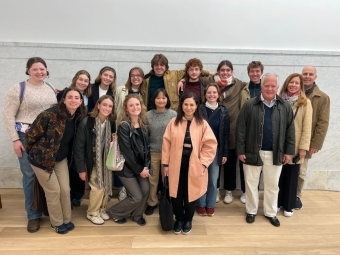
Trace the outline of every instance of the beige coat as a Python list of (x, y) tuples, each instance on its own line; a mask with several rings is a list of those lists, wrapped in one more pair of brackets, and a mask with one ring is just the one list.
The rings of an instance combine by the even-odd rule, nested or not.
[[(314, 90), (308, 97), (311, 102), (313, 110), (312, 125), (312, 134), (310, 144), (310, 148), (314, 148), (318, 150), (321, 150), (323, 143), (325, 139), (329, 124), (330, 112), (330, 100), (328, 95), (321, 91), (316, 84)], [(306, 158), (311, 158), (311, 156), (308, 152)]]
[[(188, 197), (189, 203), (196, 200), (206, 193), (208, 181), (208, 170), (203, 165), (207, 167), (212, 163), (216, 155), (217, 143), (215, 136), (208, 123), (204, 119), (203, 124), (199, 125), (194, 118), (190, 126), (190, 133), (193, 149), (189, 160)], [(162, 164), (169, 165), (169, 181), (170, 197), (177, 197), (177, 193), (180, 173), (180, 169), (183, 147), (184, 138), (187, 125), (187, 120), (183, 118), (182, 122), (175, 126), (174, 124), (175, 118), (173, 118), (168, 125), (164, 134), (162, 148)]]
[[(297, 154), (299, 149), (308, 151), (310, 147), (311, 130), (312, 126), (312, 115), (313, 111), (311, 103), (309, 99), (307, 99), (307, 104), (304, 106), (300, 106), (294, 120), (295, 132), (295, 155)], [(297, 109), (295, 105), (292, 106), (293, 114), (295, 115)], [(304, 162), (304, 158), (299, 160), (298, 164), (302, 164)], [(288, 162), (291, 164), (292, 162), (293, 161)]]

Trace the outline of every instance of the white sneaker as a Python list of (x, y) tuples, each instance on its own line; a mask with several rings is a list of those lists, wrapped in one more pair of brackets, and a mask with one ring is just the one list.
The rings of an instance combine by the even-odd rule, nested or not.
[(105, 210), (102, 210), (99, 215), (100, 215), (101, 218), (105, 221), (109, 220), (110, 218), (110, 217), (106, 212)]
[(122, 187), (119, 192), (118, 197), (119, 202), (123, 200), (127, 197), (127, 195), (125, 187)]
[(284, 210), (284, 216), (288, 217), (292, 217), (293, 215), (293, 211), (291, 211), (289, 212)]
[(220, 200), (220, 198), (219, 189), (217, 189), (216, 202), (217, 204)]
[(278, 213), (281, 209), (281, 207), (278, 207), (277, 210)]
[(90, 220), (93, 224), (97, 225), (101, 225), (104, 224), (104, 220), (102, 219), (100, 215), (95, 216), (89, 215), (86, 216), (88, 220)]
[(243, 204), (247, 203), (246, 202), (246, 198), (245, 193), (242, 193), (242, 194), (240, 198), (240, 202)]
[(228, 191), (227, 189), (226, 194), (224, 199), (224, 203), (228, 204), (232, 203), (232, 202), (234, 198), (232, 195), (232, 191)]

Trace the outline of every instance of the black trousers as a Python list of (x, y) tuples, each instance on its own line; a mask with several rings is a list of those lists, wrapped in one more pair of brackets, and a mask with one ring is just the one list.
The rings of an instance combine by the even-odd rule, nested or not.
[(288, 164), (284, 165), (283, 165), (279, 181), (279, 188), (278, 203), (278, 207), (283, 207), (285, 211), (291, 211), (295, 207), (295, 203), (297, 191), (297, 185), (300, 166), (299, 164), (294, 165)]
[(179, 221), (192, 221), (195, 211), (195, 201), (193, 201), (189, 203), (188, 198), (188, 179), (189, 161), (189, 157), (191, 156), (184, 156), (183, 154), (181, 161), (180, 174), (178, 188), (177, 193), (177, 197), (175, 198), (172, 197), (173, 212), (174, 212), (176, 220)]
[(224, 165), (224, 189), (227, 190), (232, 191), (236, 189), (236, 167), (238, 158), (236, 154), (236, 150), (235, 149), (231, 149), (230, 151), (229, 149), (229, 158), (228, 156), (227, 161)]
[(70, 198), (71, 202), (73, 199), (79, 200), (83, 197), (85, 189), (85, 182), (82, 180), (80, 178), (78, 173), (75, 169), (75, 168), (74, 164), (70, 164), (72, 165), (69, 168), (69, 172), (70, 190)]
[(241, 187), (242, 192), (245, 193), (245, 184), (244, 173), (243, 166), (243, 162), (239, 160), (240, 177)]

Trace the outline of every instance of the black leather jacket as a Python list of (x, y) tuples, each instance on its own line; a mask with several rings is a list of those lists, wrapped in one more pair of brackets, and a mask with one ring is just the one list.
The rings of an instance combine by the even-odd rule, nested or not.
[[(88, 180), (90, 180), (91, 175), (94, 163), (93, 161), (94, 159), (93, 148), (95, 145), (96, 138), (95, 123), (95, 118), (91, 117), (85, 117), (81, 122), (78, 127), (73, 151), (74, 153), (74, 160), (77, 172), (79, 173), (87, 171), (88, 176)], [(116, 127), (115, 122), (111, 122), (111, 133), (115, 133)]]
[(143, 133), (143, 135), (139, 135), (141, 134), (127, 122), (122, 122), (118, 127), (117, 133), (118, 135), (118, 142), (121, 152), (125, 159), (123, 170), (119, 172), (116, 172), (117, 175), (129, 178), (135, 177), (141, 173), (144, 167), (150, 168), (150, 152), (147, 133)]
[[(229, 153), (229, 143), (230, 123), (230, 119), (228, 111), (226, 107), (222, 105), (219, 106), (220, 112), (220, 119), (219, 132), (219, 136), (216, 138), (218, 142), (218, 146), (217, 150), (218, 156), (218, 165), (222, 165), (222, 157), (228, 157)], [(204, 118), (205, 119), (206, 119), (210, 126), (210, 124), (208, 119), (208, 115), (207, 113), (205, 104), (200, 104), (200, 109)]]

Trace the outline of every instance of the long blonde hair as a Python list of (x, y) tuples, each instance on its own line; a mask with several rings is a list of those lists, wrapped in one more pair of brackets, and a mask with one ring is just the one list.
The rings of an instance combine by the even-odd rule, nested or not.
[(135, 94), (131, 94), (127, 95), (123, 103), (119, 118), (118, 119), (118, 125), (125, 121), (129, 122), (131, 126), (131, 120), (129, 115), (127, 111), (127, 104), (128, 100), (132, 98), (136, 98), (140, 103), (141, 107), (141, 112), (139, 116), (138, 117), (138, 121), (139, 125), (142, 129), (145, 132), (147, 129), (146, 112), (146, 108), (142, 99), (139, 95)]

